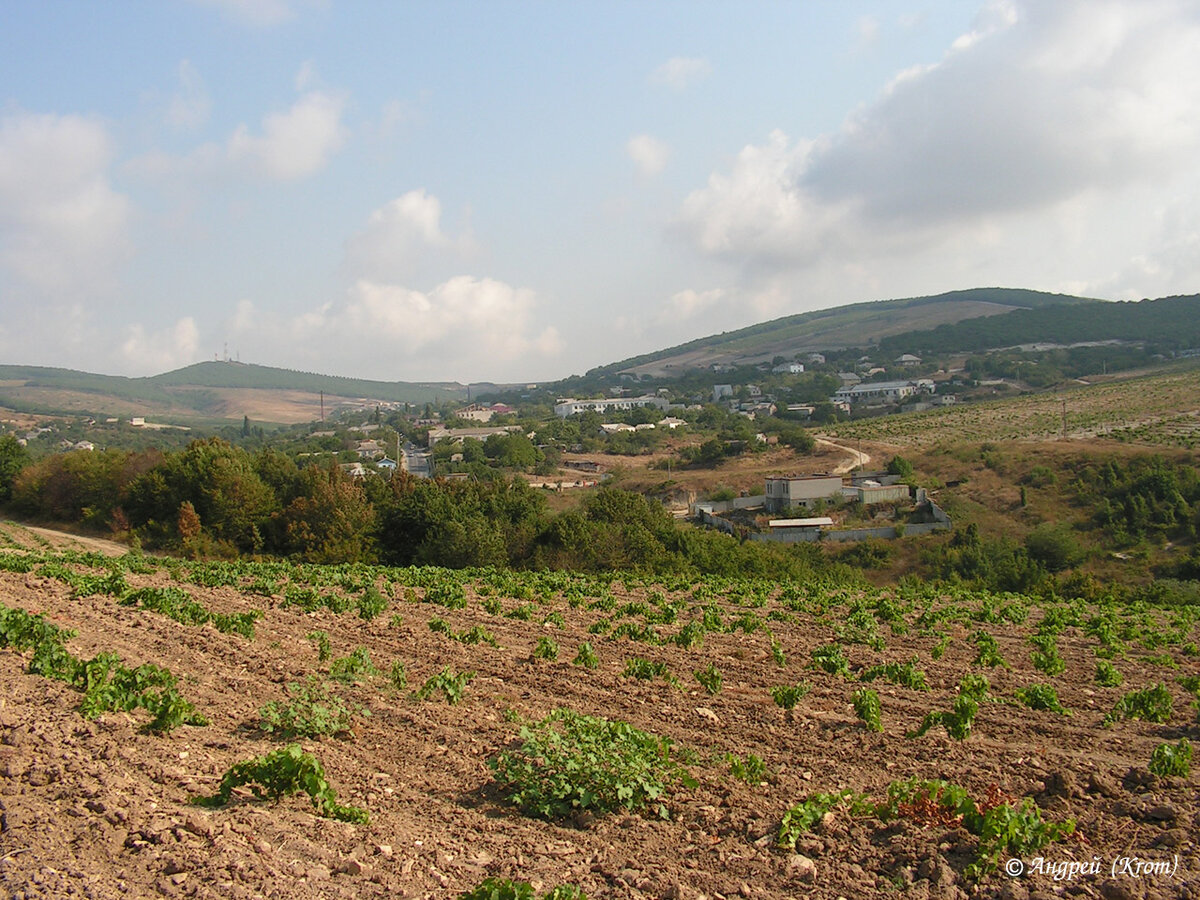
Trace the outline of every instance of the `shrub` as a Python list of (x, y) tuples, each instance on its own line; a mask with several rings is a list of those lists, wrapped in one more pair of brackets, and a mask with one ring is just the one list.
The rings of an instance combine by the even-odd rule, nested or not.
[(587, 900), (586, 894), (574, 885), (564, 884), (544, 893), (538, 898), (529, 882), (517, 882), (490, 876), (473, 889), (460, 894), (458, 900)]
[(803, 682), (794, 685), (777, 685), (771, 688), (771, 694), (776, 704), (785, 709), (790, 710), (794, 708), (800, 699), (807, 695), (811, 689), (811, 685)]
[(288, 684), (289, 701), (272, 701), (264, 705), (259, 712), (261, 729), (286, 739), (301, 737), (333, 736), (350, 733), (354, 714), (342, 698), (330, 692), (327, 684), (315, 676), (310, 676), (304, 685)]
[(437, 674), (429, 678), (415, 694), (418, 699), (429, 699), (434, 693), (441, 692), (448, 704), (453, 705), (458, 703), (462, 698), (465, 687), (474, 677), (474, 672), (466, 672), (454, 673), (450, 667), (445, 667)]
[(532, 652), (532, 659), (556, 660), (559, 653), (559, 648), (556, 642), (545, 636), (541, 636)]
[(579, 646), (572, 664), (593, 670), (599, 666), (599, 659), (590, 642), (582, 642)]
[(881, 717), (881, 706), (878, 694), (869, 688), (860, 688), (853, 693), (852, 700), (856, 714), (864, 723), (867, 730), (875, 732), (883, 732)]
[(1157, 775), (1185, 777), (1189, 774), (1192, 749), (1190, 742), (1186, 739), (1182, 739), (1175, 744), (1163, 743), (1156, 747), (1152, 753), (1148, 766), (1149, 771)]
[(748, 754), (744, 760), (731, 752), (727, 752), (724, 757), (730, 768), (730, 775), (748, 784), (758, 784), (769, 779), (771, 774), (762, 759), (753, 754)]
[(849, 678), (850, 674), (849, 666), (842, 647), (838, 644), (829, 644), (812, 650), (812, 663), (827, 672)]
[(368, 650), (364, 647), (357, 647), (349, 656), (333, 660), (330, 665), (330, 677), (340, 681), (350, 682), (362, 677), (378, 675), (378, 671), (372, 663)]
[(1173, 700), (1169, 691), (1162, 682), (1153, 686), (1127, 693), (1118, 700), (1113, 709), (1102, 721), (1103, 727), (1110, 727), (1117, 721), (1127, 719), (1138, 719), (1159, 724), (1167, 722), (1170, 718), (1173, 706)]
[(1041, 684), (1032, 684), (1025, 688), (1020, 688), (1015, 691), (1017, 699), (1031, 709), (1053, 711), (1063, 715), (1070, 716), (1070, 711), (1061, 705), (1056, 691), (1052, 686)]
[(1116, 687), (1121, 685), (1123, 681), (1123, 676), (1110, 661), (1102, 659), (1097, 662), (1095, 675), (1095, 679), (1096, 684), (1106, 687)]
[(873, 666), (863, 670), (859, 677), (859, 681), (870, 682), (879, 677), (883, 677), (890, 682), (915, 690), (925, 691), (929, 690), (924, 671), (916, 668), (915, 658), (911, 661), (903, 664), (891, 663)]
[(693, 674), (695, 678), (708, 693), (714, 695), (720, 691), (722, 686), (722, 675), (715, 665), (710, 663), (705, 669), (695, 670)]
[(292, 744), (256, 758), (236, 764), (228, 769), (219, 784), (217, 793), (209, 797), (195, 797), (191, 802), (199, 806), (220, 807), (228, 803), (235, 788), (247, 785), (256, 798), (274, 800), (300, 792), (308, 794), (314, 807), (319, 815), (357, 824), (367, 824), (370, 819), (365, 809), (337, 804), (336, 794), (329, 785), (320, 762), (311, 754), (304, 752), (298, 744)]
[(604, 814), (621, 808), (634, 813), (651, 806), (662, 819), (670, 817), (662, 800), (671, 785), (677, 782), (693, 787), (697, 783), (670, 757), (672, 742), (668, 739), (647, 734), (624, 722), (583, 715), (561, 708), (531, 727), (521, 727), (521, 748), (504, 752), (488, 763), (512, 801), (528, 815), (555, 820), (586, 809)]

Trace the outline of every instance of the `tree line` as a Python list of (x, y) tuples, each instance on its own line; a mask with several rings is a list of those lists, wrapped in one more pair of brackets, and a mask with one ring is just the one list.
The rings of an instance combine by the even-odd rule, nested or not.
[(518, 477), (483, 480), (416, 479), (400, 471), (389, 482), (381, 478), (353, 479), (335, 465), (299, 465), (289, 456), (268, 448), (253, 453), (219, 438), (207, 438), (176, 452), (114, 450), (55, 454), (33, 462), (22, 458), (15, 442), (0, 440), (0, 501), (22, 516), (106, 530), (142, 547), (198, 556), (276, 555), (316, 563), (373, 562), (395, 565), (488, 566), (585, 571), (634, 570), (667, 573), (857, 580), (858, 573), (812, 547), (787, 548), (739, 542), (721, 534), (679, 526), (660, 504), (635, 493), (605, 487), (589, 495), (577, 509), (552, 515), (543, 494)]

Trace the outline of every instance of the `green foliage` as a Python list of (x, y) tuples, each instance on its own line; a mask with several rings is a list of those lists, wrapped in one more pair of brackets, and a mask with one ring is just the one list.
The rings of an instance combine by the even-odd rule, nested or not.
[(695, 678), (708, 693), (715, 695), (721, 690), (722, 684), (722, 675), (715, 665), (711, 663), (705, 668), (696, 670), (693, 672)]
[(1116, 687), (1121, 685), (1124, 679), (1122, 673), (1108, 660), (1101, 659), (1097, 661), (1094, 681), (1097, 685), (1105, 687)]
[(927, 814), (930, 805), (941, 808), (952, 817), (961, 819), (962, 826), (970, 833), (980, 837), (975, 860), (966, 870), (967, 877), (978, 878), (993, 870), (1002, 855), (1027, 857), (1039, 851), (1051, 842), (1061, 840), (1074, 832), (1075, 820), (1053, 823), (1045, 821), (1039, 807), (1028, 797), (1019, 803), (991, 802), (981, 808), (962, 787), (940, 780), (923, 780), (915, 778), (889, 784), (886, 801), (875, 806), (872, 812), (884, 820)]
[(320, 662), (326, 662), (331, 658), (332, 652), (330, 639), (328, 634), (322, 630), (315, 630), (306, 635), (306, 639), (314, 642), (318, 650), (318, 657)]
[(1056, 691), (1052, 686), (1041, 684), (1032, 684), (1027, 687), (1017, 689), (1015, 692), (1017, 699), (1031, 709), (1038, 710), (1048, 710), (1067, 716), (1071, 715), (1070, 711), (1061, 705)]
[(125, 594), (118, 602), (122, 605), (139, 607), (157, 612), (184, 624), (198, 626), (211, 622), (221, 633), (236, 633), (253, 640), (255, 632), (255, 623), (262, 613), (258, 610), (252, 610), (246, 613), (228, 614), (210, 612), (202, 605), (192, 600), (185, 590), (175, 587), (144, 587)]
[(534, 725), (520, 728), (521, 748), (504, 752), (488, 763), (511, 800), (528, 815), (555, 820), (588, 809), (603, 814), (621, 809), (636, 813), (650, 806), (661, 818), (669, 817), (663, 799), (673, 783), (696, 786), (686, 771), (670, 758), (672, 741), (643, 732), (626, 723), (580, 714), (561, 708)]
[(1187, 777), (1190, 771), (1190, 763), (1192, 755), (1192, 747), (1188, 739), (1182, 739), (1175, 744), (1163, 743), (1157, 746), (1152, 752), (1148, 767), (1149, 771), (1157, 775), (1166, 776)]
[(669, 683), (677, 685), (678, 683), (670, 671), (669, 666), (664, 662), (651, 661), (640, 657), (633, 657), (627, 660), (624, 670), (620, 673), (624, 676), (647, 681), (660, 677)]
[(856, 714), (864, 723), (867, 730), (875, 732), (883, 732), (883, 727), (881, 717), (881, 707), (878, 693), (868, 688), (860, 688), (853, 693), (852, 701)]
[(1058, 572), (1078, 563), (1083, 556), (1083, 552), (1069, 527), (1064, 525), (1040, 524), (1028, 534), (1025, 541), (1025, 547), (1030, 557), (1051, 572)]
[(466, 686), (474, 677), (474, 672), (466, 672), (454, 673), (450, 667), (444, 667), (439, 673), (427, 679), (415, 695), (418, 699), (425, 700), (440, 692), (448, 704), (454, 705), (461, 701)]
[(989, 633), (979, 629), (971, 636), (977, 648), (977, 655), (973, 663), (990, 667), (1002, 666), (1009, 669), (1009, 665), (1000, 652), (995, 638)]
[(572, 664), (593, 670), (599, 666), (599, 659), (590, 642), (582, 642), (579, 646)]
[(559, 653), (559, 645), (552, 639), (545, 636), (540, 636), (531, 655), (533, 659), (556, 660)]
[(259, 757), (233, 765), (225, 773), (218, 787), (217, 793), (209, 797), (192, 798), (192, 803), (213, 808), (224, 806), (230, 802), (233, 790), (239, 787), (248, 787), (257, 799), (274, 800), (300, 792), (308, 794), (318, 815), (356, 824), (368, 824), (369, 816), (365, 809), (337, 804), (336, 794), (327, 782), (323, 766), (312, 754), (304, 752), (298, 744), (292, 744)]
[(303, 737), (335, 736), (351, 734), (354, 713), (342, 698), (330, 691), (328, 685), (317, 676), (311, 674), (303, 685), (293, 683), (288, 685), (289, 700), (285, 701), (270, 701), (259, 709), (260, 729), (284, 739)]
[(881, 677), (892, 683), (897, 684), (914, 690), (929, 691), (924, 671), (915, 667), (916, 657), (905, 663), (889, 663), (873, 666), (863, 670), (859, 677), (860, 681), (869, 682)]
[(527, 882), (514, 881), (490, 876), (474, 888), (460, 894), (458, 900), (587, 900), (587, 895), (577, 887), (568, 884), (560, 885), (544, 893), (538, 898), (531, 884)]
[(6, 503), (11, 499), (13, 484), (18, 474), (29, 461), (27, 449), (19, 443), (17, 437), (11, 434), (2, 434), (0, 438), (0, 503)]
[(331, 678), (341, 681), (348, 682), (354, 681), (360, 678), (378, 675), (379, 671), (372, 663), (368, 650), (364, 647), (358, 647), (348, 656), (335, 659), (330, 663), (329, 674)]
[(820, 823), (829, 812), (838, 807), (848, 806), (853, 813), (861, 814), (870, 808), (866, 801), (866, 796), (847, 789), (836, 793), (825, 793), (819, 792), (811, 794), (803, 801), (792, 806), (784, 813), (777, 836), (777, 846), (786, 849), (794, 849), (798, 840)]
[(1066, 666), (1059, 653), (1056, 636), (1052, 634), (1042, 634), (1030, 636), (1030, 642), (1035, 648), (1031, 654), (1031, 662), (1036, 669), (1050, 676), (1061, 674), (1065, 670)]
[(402, 691), (407, 688), (407, 673), (404, 664), (399, 660), (394, 660), (389, 670), (389, 680), (392, 686), (397, 690)]
[(89, 660), (77, 659), (65, 647), (65, 642), (76, 633), (48, 623), (39, 615), (33, 615), (21, 610), (0, 606), (0, 647), (10, 647), (19, 651), (34, 650), (28, 668), (29, 673), (64, 681), (83, 694), (79, 711), (87, 718), (94, 718), (106, 711), (130, 711), (141, 707), (153, 715), (146, 729), (156, 733), (166, 732), (182, 725), (202, 725), (208, 723), (177, 691), (177, 678), (168, 670), (150, 663), (129, 670), (116, 654), (103, 652)]
[(771, 773), (761, 758), (751, 753), (744, 759), (731, 752), (726, 752), (725, 760), (729, 766), (731, 776), (748, 784), (752, 785), (759, 784), (771, 778)]
[(982, 688), (974, 681), (967, 685), (961, 684), (951, 711), (932, 711), (925, 716), (920, 726), (913, 732), (909, 733), (909, 737), (923, 736), (933, 727), (942, 726), (951, 738), (961, 741), (966, 739), (970, 736), (978, 710), (978, 703), (987, 694), (987, 680), (982, 678)]
[(776, 640), (772, 640), (771, 645), (771, 651), (772, 657), (777, 665), (782, 668), (786, 666), (786, 656), (781, 644)]
[(842, 647), (838, 644), (829, 644), (812, 650), (812, 663), (828, 673), (838, 675), (847, 678), (851, 677), (849, 665)]
[(801, 682), (794, 685), (776, 685), (771, 688), (771, 694), (774, 701), (777, 705), (787, 710), (793, 709), (799, 701), (811, 691), (811, 685), (805, 682)]
[(368, 585), (359, 599), (357, 604), (359, 617), (366, 621), (370, 621), (385, 612), (388, 606), (388, 601), (375, 585)]
[(1110, 727), (1117, 721), (1128, 719), (1137, 719), (1160, 724), (1169, 721), (1173, 706), (1173, 698), (1165, 685), (1161, 682), (1148, 688), (1128, 692), (1119, 699), (1110, 713), (1106, 715), (1102, 721), (1103, 727)]

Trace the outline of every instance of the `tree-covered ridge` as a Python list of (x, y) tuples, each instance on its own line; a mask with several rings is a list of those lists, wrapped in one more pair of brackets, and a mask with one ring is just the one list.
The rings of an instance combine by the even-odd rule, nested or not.
[(1084, 316), (1079, 309), (1063, 305), (1020, 310), (1001, 316), (972, 319), (923, 331), (908, 332), (882, 338), (878, 344), (883, 354), (969, 352), (1034, 343), (1053, 343), (1066, 344), (1094, 341), (1142, 341), (1152, 345), (1161, 353), (1200, 347), (1200, 294), (1134, 302), (1092, 303)]
[[(886, 334), (895, 328), (888, 320), (906, 311), (921, 307), (961, 303), (987, 303), (1016, 311), (1104, 302), (1086, 298), (1021, 289), (999, 288), (976, 288), (928, 296), (858, 303), (783, 317), (732, 331), (701, 338), (658, 351), (633, 357), (591, 370), (588, 375), (610, 374), (691, 351), (708, 348), (735, 349), (746, 354), (752, 353), (755, 342), (794, 336), (797, 340), (834, 328), (861, 326), (861, 339), (846, 345), (872, 343), (871, 336)], [(812, 349), (839, 349), (814, 339)]]
[[(7, 392), (14, 396), (4, 402), (14, 408), (28, 408), (20, 399), (19, 390), (35, 388), (65, 391), (206, 413), (218, 399), (217, 389), (244, 389), (293, 391), (354, 399), (364, 398), (401, 403), (424, 403), (439, 399), (464, 399), (467, 389), (458, 383), (429, 383), (385, 382), (325, 375), (256, 365), (209, 361), (155, 376), (134, 378), (88, 373), (62, 368), (30, 366), (0, 365), (0, 382), (8, 382)], [(97, 412), (104, 403), (97, 402)]]

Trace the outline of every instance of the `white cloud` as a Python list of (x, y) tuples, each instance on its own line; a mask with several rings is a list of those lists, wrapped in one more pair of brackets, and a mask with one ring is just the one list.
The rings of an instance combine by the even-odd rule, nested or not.
[(178, 66), (179, 90), (174, 93), (169, 103), (166, 113), (167, 124), (178, 130), (193, 130), (199, 128), (208, 121), (211, 111), (211, 101), (204, 83), (199, 73), (189, 60), (183, 59)]
[(244, 164), (275, 180), (292, 180), (310, 176), (321, 170), (341, 147), (346, 135), (341, 120), (344, 102), (340, 96), (317, 91), (303, 95), (287, 112), (269, 114), (263, 119), (261, 136), (252, 135), (246, 126), (240, 126), (227, 142), (227, 157), (235, 164)]
[(881, 24), (877, 16), (869, 15), (862, 15), (855, 21), (854, 29), (856, 46), (860, 49), (865, 49), (875, 44), (878, 40), (881, 29)]
[(721, 301), (726, 295), (725, 291), (719, 288), (702, 291), (687, 289), (677, 292), (670, 297), (662, 314), (661, 318), (670, 321), (680, 319), (688, 319), (708, 310)]
[(673, 57), (658, 67), (651, 73), (649, 81), (653, 84), (664, 86), (676, 91), (682, 91), (707, 77), (711, 72), (711, 65), (707, 59), (701, 58)]
[(315, 5), (312, 1), (296, 0), (192, 0), (197, 4), (218, 9), (225, 17), (240, 24), (256, 27), (268, 27), (277, 26), (292, 20), (297, 14), (299, 7)]
[(632, 137), (626, 144), (626, 152), (628, 156), (634, 163), (641, 175), (645, 177), (652, 177), (661, 173), (665, 167), (670, 155), (670, 148), (664, 141), (645, 134)]
[(346, 100), (342, 94), (318, 90), (305, 93), (286, 111), (275, 111), (264, 116), (257, 133), (244, 123), (238, 126), (224, 143), (211, 142), (201, 145), (185, 155), (179, 156), (159, 151), (151, 151), (130, 161), (126, 167), (129, 172), (144, 177), (166, 181), (176, 179), (209, 179), (240, 175), (280, 181), (290, 181), (311, 177), (324, 169), (344, 144), (348, 133), (342, 119)]
[(126, 338), (121, 345), (121, 356), (124, 368), (128, 371), (160, 373), (192, 364), (198, 360), (199, 348), (199, 331), (195, 320), (190, 316), (179, 319), (171, 328), (149, 334), (142, 324), (128, 326)]
[(441, 200), (421, 188), (399, 196), (370, 214), (364, 228), (347, 242), (344, 272), (349, 281), (344, 297), (293, 316), (261, 309), (245, 299), (225, 325), (243, 352), (256, 358), (305, 359), (305, 365), (324, 371), (355, 371), (379, 378), (470, 380), (524, 378), (538, 375), (563, 352), (563, 341), (556, 326), (539, 318), (539, 304), (535, 292), (492, 278), (461, 274), (431, 278), (432, 287), (414, 287), (432, 274), (431, 259), (443, 268), (460, 263), (464, 252), (472, 248), (470, 238), (449, 236), (441, 225)]
[(371, 213), (365, 227), (346, 243), (346, 268), (353, 278), (367, 278), (380, 281), (404, 281), (419, 277), (451, 265), (470, 253), (473, 243), (469, 233), (453, 239), (443, 231), (441, 223), (442, 209), (440, 200), (423, 189), (417, 189), (408, 192)]
[(1168, 0), (1127, 3), (1116, 0), (1066, 0), (1054, 3), (989, 2), (973, 27), (936, 65), (916, 67), (898, 75), (875, 102), (854, 113), (836, 134), (795, 141), (776, 131), (765, 144), (744, 147), (728, 173), (714, 173), (706, 186), (685, 198), (677, 225), (701, 252), (761, 272), (830, 265), (967, 243), (997, 248), (1032, 216), (1043, 216), (1076, 198), (1141, 190), (1169, 191), (1172, 182), (1191, 170), (1200, 151), (1200, 13), (1195, 5)]
[(126, 233), (131, 211), (130, 201), (112, 187), (107, 173), (115, 151), (105, 126), (94, 119), (73, 115), (21, 113), (0, 118), (0, 265), (45, 298), (56, 299), (86, 290), (99, 291), (108, 285), (117, 264), (127, 257), (130, 247)]

